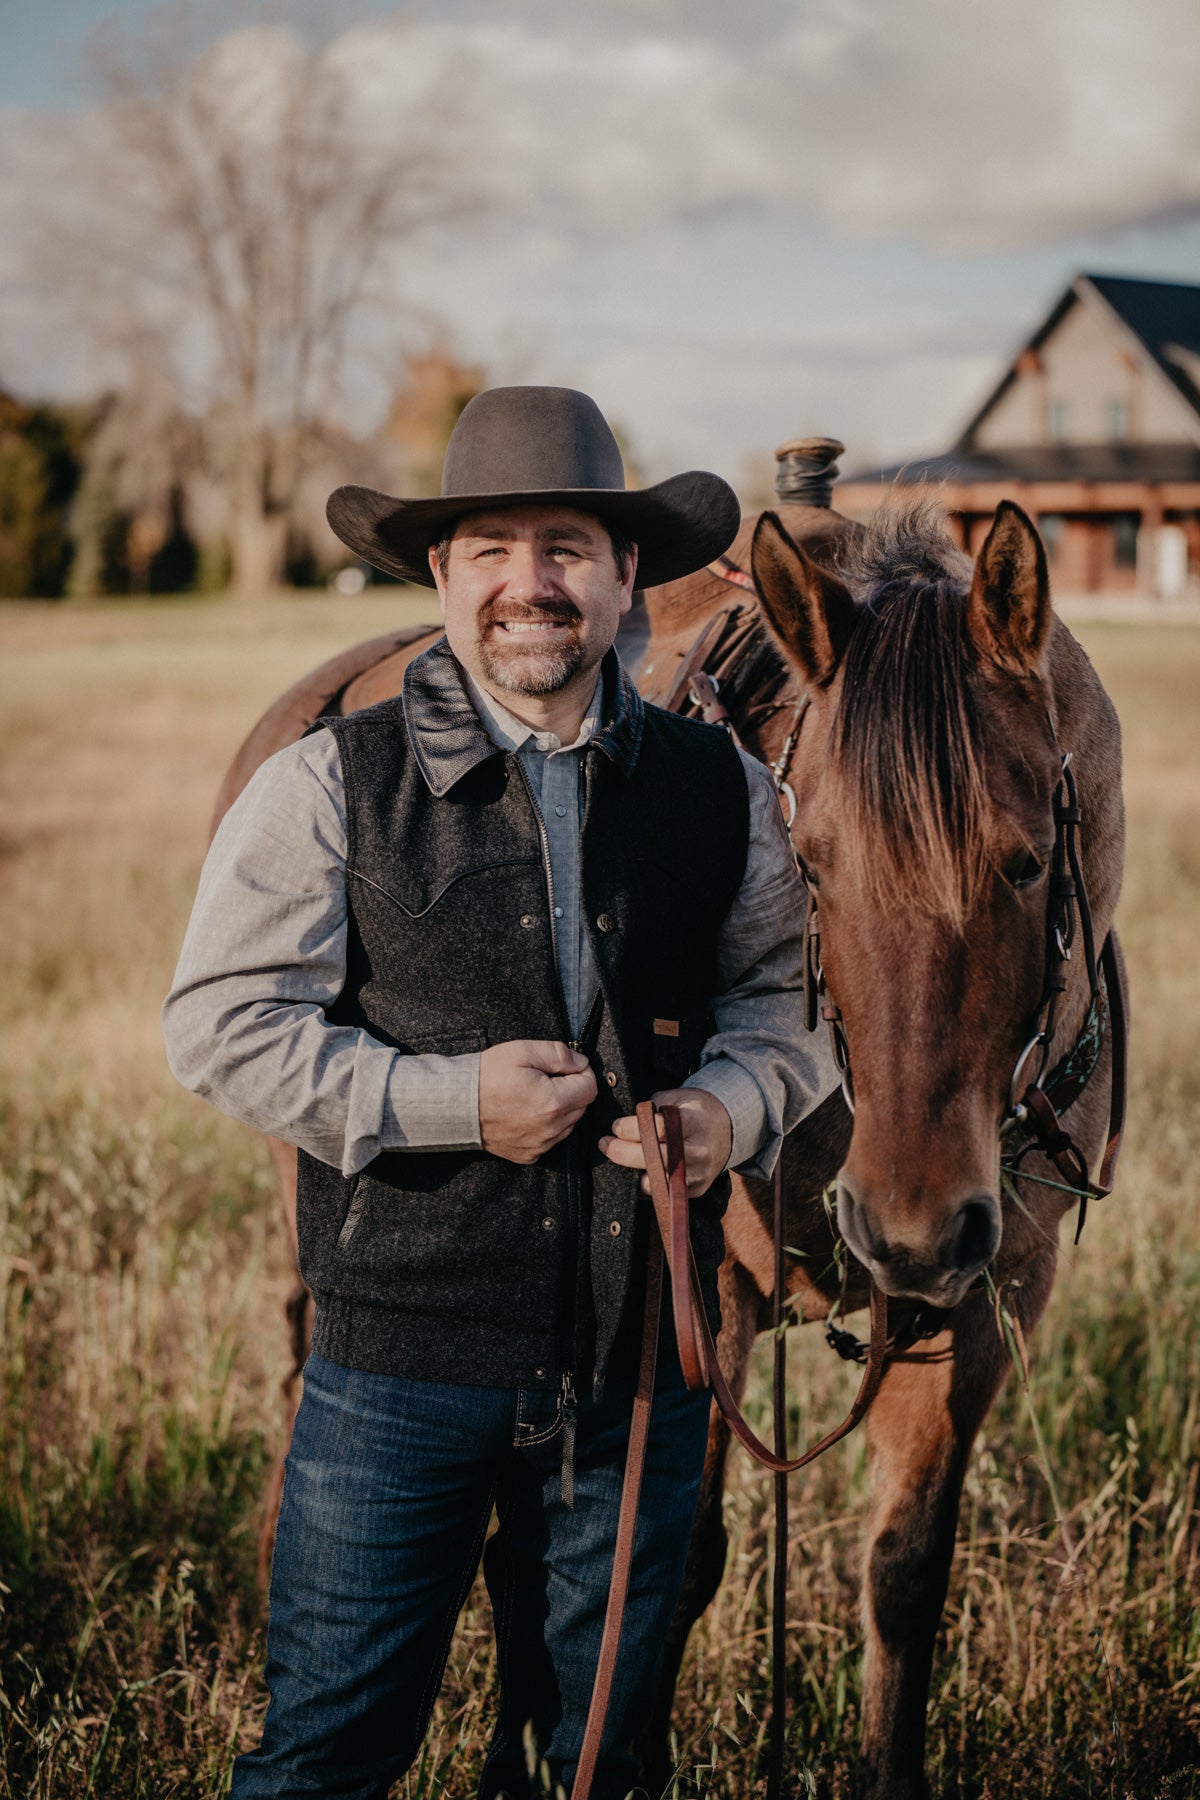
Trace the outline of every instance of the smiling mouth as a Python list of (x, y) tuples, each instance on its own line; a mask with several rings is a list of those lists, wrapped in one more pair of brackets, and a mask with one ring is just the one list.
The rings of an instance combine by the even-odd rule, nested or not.
[(511, 634), (526, 634), (549, 633), (570, 630), (572, 622), (564, 619), (552, 619), (544, 621), (497, 621), (497, 628)]

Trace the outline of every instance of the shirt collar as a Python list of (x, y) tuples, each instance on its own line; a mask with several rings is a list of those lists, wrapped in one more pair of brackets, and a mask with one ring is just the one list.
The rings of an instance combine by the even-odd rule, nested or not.
[[(471, 694), (481, 692), (456, 660), (444, 635), (406, 668), (401, 704), (409, 737), (420, 771), (434, 795), (441, 798), (476, 765), (502, 750), (514, 750), (536, 734), (489, 696), (480, 696), (486, 704), (478, 707)], [(645, 715), (641, 698), (613, 649), (604, 657), (596, 691), (576, 745), (590, 742), (627, 777), (632, 773), (640, 747)]]
[(566, 746), (554, 732), (540, 732), (518, 718), (478, 684), (467, 670), (461, 669), (463, 682), (490, 739), (501, 749), (515, 752), (531, 741), (537, 750), (547, 753), (583, 748), (599, 730), (602, 710), (602, 676), (598, 673), (592, 696), (575, 740)]

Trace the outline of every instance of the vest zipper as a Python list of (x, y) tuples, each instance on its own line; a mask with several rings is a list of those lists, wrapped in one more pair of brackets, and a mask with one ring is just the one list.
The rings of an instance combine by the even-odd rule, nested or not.
[[(567, 1366), (563, 1376), (560, 1403), (563, 1445), (561, 1488), (564, 1504), (573, 1511), (574, 1497), (574, 1459), (576, 1416), (576, 1399), (571, 1361), (574, 1351), (577, 1320), (577, 1290), (580, 1268), (579, 1140), (577, 1127), (565, 1142), (565, 1164), (568, 1244), (571, 1263), (567, 1327), (564, 1337), (564, 1360)], [(556, 990), (563, 1039), (571, 1049), (579, 1050), (578, 1042), (569, 1038), (570, 1027), (563, 991), (555, 913), (554, 887), (547, 829), (529, 777), (519, 757), (514, 753), (512, 758), (521, 776), (538, 828), (547, 893), (552, 948), (557, 985)]]
[(539, 833), (543, 867), (547, 889), (551, 938), (555, 969), (558, 980), (559, 1005), (560, 1017), (565, 1028), (563, 1034), (565, 1040), (570, 1022), (566, 1017), (565, 1002), (562, 998), (562, 981), (559, 957), (558, 935), (556, 925), (553, 876), (547, 829), (530, 780), (519, 757), (514, 752), (513, 760), (519, 772), (534, 814)]

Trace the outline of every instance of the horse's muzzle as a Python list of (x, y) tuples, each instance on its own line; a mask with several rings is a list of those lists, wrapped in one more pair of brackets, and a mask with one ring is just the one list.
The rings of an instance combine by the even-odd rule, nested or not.
[(982, 1191), (961, 1203), (948, 1217), (930, 1217), (926, 1228), (916, 1208), (902, 1223), (888, 1219), (886, 1208), (875, 1209), (855, 1195), (843, 1176), (838, 1177), (838, 1220), (841, 1233), (854, 1256), (866, 1266), (883, 1292), (890, 1296), (915, 1298), (945, 1308), (956, 1305), (979, 1272), (991, 1262), (1000, 1244), (1001, 1218), (998, 1199)]

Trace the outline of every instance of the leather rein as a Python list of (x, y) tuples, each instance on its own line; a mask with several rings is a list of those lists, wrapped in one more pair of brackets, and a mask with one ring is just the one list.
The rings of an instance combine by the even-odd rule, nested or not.
[[(597, 1669), (581, 1753), (572, 1790), (573, 1800), (589, 1800), (615, 1674), (632, 1565), (637, 1516), (653, 1398), (664, 1274), (669, 1288), (673, 1327), (685, 1384), (693, 1392), (709, 1387), (733, 1435), (751, 1455), (783, 1482), (845, 1437), (864, 1418), (884, 1375), (887, 1347), (887, 1299), (873, 1283), (871, 1291), (871, 1342), (858, 1392), (844, 1421), (796, 1458), (788, 1459), (781, 1446), (781, 1427), (787, 1423), (784, 1407), (776, 1406), (776, 1449), (767, 1448), (747, 1423), (724, 1376), (705, 1308), (690, 1233), (690, 1216), (682, 1125), (677, 1107), (646, 1101), (636, 1107), (654, 1217), (647, 1260), (640, 1362), (623, 1481), (612, 1576)], [(776, 1242), (782, 1248), (782, 1185), (776, 1170)], [(781, 1708), (774, 1713), (775, 1736), (782, 1751)], [(777, 1312), (782, 1304), (782, 1283), (776, 1294)], [(776, 1656), (780, 1673), (784, 1658)]]

